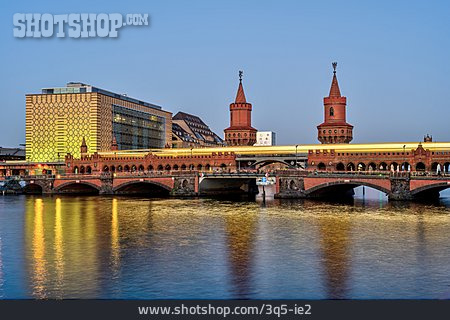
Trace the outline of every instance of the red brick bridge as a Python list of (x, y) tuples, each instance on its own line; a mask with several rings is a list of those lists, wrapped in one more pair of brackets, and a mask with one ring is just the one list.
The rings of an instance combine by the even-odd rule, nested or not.
[(339, 197), (347, 195), (355, 188), (361, 186), (370, 187), (386, 194), (390, 200), (400, 200), (429, 199), (439, 197), (439, 192), (450, 187), (450, 175), (434, 175), (426, 174), (420, 175), (407, 172), (396, 172), (392, 173), (380, 172), (329, 172), (323, 173), (319, 172), (311, 173), (306, 173), (299, 171), (286, 170), (277, 172), (276, 198), (309, 198), (332, 197)]
[[(25, 182), (24, 192), (29, 193), (64, 194), (136, 194), (152, 196), (199, 196), (213, 194), (246, 193), (256, 194), (258, 189), (256, 185), (256, 180), (263, 177), (265, 173), (251, 172), (224, 172), (206, 173), (197, 171), (171, 172), (102, 173), (94, 175), (84, 174), (72, 174), (57, 176), (26, 177), (22, 178)], [(276, 198), (306, 198), (339, 197), (347, 195), (355, 188), (359, 186), (366, 186), (380, 191), (386, 194), (390, 200), (408, 200), (439, 197), (439, 192), (450, 187), (450, 175), (413, 174), (408, 172), (368, 172), (313, 172), (294, 170), (278, 170), (269, 175), (276, 178)]]

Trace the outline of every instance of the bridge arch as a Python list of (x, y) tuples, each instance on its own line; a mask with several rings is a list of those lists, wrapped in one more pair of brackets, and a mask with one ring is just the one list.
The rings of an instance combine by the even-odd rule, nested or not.
[(280, 159), (261, 159), (254, 163), (253, 166), (256, 168), (254, 169), (259, 169), (265, 166), (276, 163), (280, 163), (285, 165), (288, 167), (294, 167), (285, 161)]
[(336, 166), (336, 170), (339, 171), (345, 171), (345, 165), (341, 162), (339, 162)]
[(321, 171), (327, 170), (326, 169), (326, 164), (322, 162), (321, 162), (317, 165), (317, 169)]
[(394, 169), (392, 170), (396, 171), (400, 169), (399, 167), (399, 164), (396, 162), (392, 162), (390, 166), (390, 169)]
[(415, 189), (411, 191), (411, 195), (416, 198), (423, 198), (428, 196), (429, 195), (436, 195), (436, 196), (442, 191), (446, 189), (450, 188), (450, 184), (446, 181), (442, 181), (444, 182), (440, 182), (420, 187)]
[(418, 162), (416, 165), (416, 171), (425, 171), (426, 169), (426, 167), (424, 163), (422, 162)]
[(331, 193), (334, 191), (350, 190), (360, 186), (364, 186), (372, 188), (384, 193), (389, 194), (390, 190), (382, 186), (372, 183), (365, 181), (353, 180), (349, 182), (339, 181), (332, 181), (320, 184), (309, 189), (305, 190), (305, 194), (310, 195), (324, 193)]
[(113, 188), (113, 192), (119, 194), (132, 194), (136, 195), (157, 196), (169, 196), (172, 188), (162, 183), (153, 181), (129, 181), (122, 183)]
[(77, 183), (76, 181), (68, 181), (54, 188), (55, 191), (59, 193), (81, 194), (98, 194), (100, 191), (100, 187), (96, 185), (93, 183), (85, 181), (81, 181)]
[(450, 172), (450, 162), (446, 162), (445, 164), (444, 162), (444, 171), (448, 173)]
[(355, 171), (356, 168), (353, 162), (349, 162), (346, 167), (347, 171)]
[(431, 170), (432, 172), (436, 172), (438, 168), (438, 166), (440, 166), (440, 170), (443, 171), (443, 166), (438, 162), (433, 162), (431, 165)]
[(385, 171), (389, 170), (388, 167), (387, 163), (385, 162), (381, 162), (378, 167), (380, 171)]
[(44, 187), (40, 184), (35, 181), (34, 183), (29, 183), (29, 182), (23, 187), (22, 192), (26, 194), (42, 194), (43, 192)]
[(367, 167), (368, 170), (371, 171), (375, 171), (377, 170), (377, 166), (374, 162), (370, 162)]
[(411, 166), (409, 162), (405, 161), (407, 162), (403, 162), (401, 166), (401, 170), (403, 171), (407, 171), (409, 170)]

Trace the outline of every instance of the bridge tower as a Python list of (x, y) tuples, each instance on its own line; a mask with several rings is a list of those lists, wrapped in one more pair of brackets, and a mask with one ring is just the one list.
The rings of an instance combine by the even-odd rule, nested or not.
[(80, 151), (81, 155), (86, 155), (88, 151), (88, 149), (85, 139), (85, 138), (83, 135), (82, 142), (80, 147)]
[(243, 72), (239, 70), (239, 84), (235, 102), (230, 104), (230, 126), (224, 130), (225, 140), (228, 146), (253, 146), (256, 142), (256, 134), (257, 130), (251, 126), (251, 118), (252, 104), (247, 103), (242, 83), (242, 78)]
[(346, 97), (342, 96), (341, 95), (336, 75), (337, 62), (332, 62), (333, 70), (333, 77), (329, 95), (328, 97), (324, 97), (324, 122), (317, 127), (318, 131), (318, 139), (322, 144), (345, 143), (349, 143), (353, 138), (353, 126), (346, 122)]

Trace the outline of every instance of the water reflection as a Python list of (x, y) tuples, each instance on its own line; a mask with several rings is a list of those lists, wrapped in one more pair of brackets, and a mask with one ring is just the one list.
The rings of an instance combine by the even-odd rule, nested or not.
[(2, 238), (0, 234), (0, 298), (3, 298), (4, 294), (3, 285), (4, 281), (3, 276), (3, 268), (2, 245)]
[(226, 221), (225, 230), (227, 238), (227, 244), (233, 292), (233, 297), (240, 299), (246, 299), (251, 298), (253, 265), (255, 234), (257, 226), (257, 213), (253, 212), (239, 212), (235, 214), (227, 214), (225, 219)]
[[(92, 197), (16, 197), (7, 199), (16, 219), (6, 219), (2, 211), (0, 217), (5, 228), (0, 228), (0, 296), (6, 298), (24, 297), (39, 298), (305, 298), (450, 298), (450, 246), (448, 239), (450, 228), (450, 203), (444, 199), (437, 205), (406, 202), (387, 202), (383, 199), (359, 198), (341, 203), (305, 200), (267, 201), (264, 207), (261, 203), (200, 199), (187, 200)], [(24, 263), (15, 268), (6, 268), (5, 248), (24, 258)], [(13, 282), (24, 278), (29, 286), (18, 295), (5, 286), (5, 281)], [(6, 228), (21, 230), (24, 242), (10, 240), (18, 237), (4, 237)], [(13, 223), (19, 223), (22, 228), (17, 228)]]
[(344, 216), (321, 216), (318, 218), (319, 222), (319, 233), (322, 257), (322, 263), (324, 270), (324, 280), (328, 299), (341, 299), (348, 298), (347, 293), (347, 280), (351, 267), (350, 254), (349, 250), (350, 242), (351, 222), (349, 216), (344, 214)]
[(47, 279), (47, 275), (46, 260), (44, 259), (45, 251), (44, 225), (43, 222), (43, 203), (42, 199), (36, 199), (34, 207), (33, 231), (32, 246), (33, 256), (33, 261), (32, 265), (34, 271), (32, 275), (33, 289), (32, 295), (38, 298), (45, 298), (47, 294), (45, 287), (45, 283)]
[(117, 278), (119, 274), (120, 268), (120, 249), (119, 228), (118, 205), (118, 200), (113, 198), (112, 203), (111, 229), (111, 255), (112, 277)]
[(58, 294), (58, 298), (63, 298), (62, 291), (64, 280), (63, 275), (64, 277), (64, 264), (63, 241), (62, 216), (61, 199), (57, 198), (55, 202), (55, 222), (54, 233), (55, 233), (54, 237), (55, 265), (56, 273), (55, 284)]

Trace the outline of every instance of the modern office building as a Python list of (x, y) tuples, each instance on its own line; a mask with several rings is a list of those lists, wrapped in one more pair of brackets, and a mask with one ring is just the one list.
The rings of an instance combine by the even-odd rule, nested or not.
[(257, 141), (255, 145), (254, 143), (254, 146), (275, 146), (276, 144), (276, 136), (275, 132), (269, 131), (257, 131), (256, 137)]
[(87, 84), (70, 82), (64, 88), (46, 88), (39, 94), (26, 94), (26, 160), (36, 162), (42, 162), (63, 161), (66, 154), (70, 153), (76, 157), (80, 157), (80, 146), (84, 137), (89, 153), (109, 151), (113, 142), (117, 142), (118, 150), (158, 148), (162, 148), (171, 141), (172, 129), (172, 114), (153, 104), (101, 89)]

